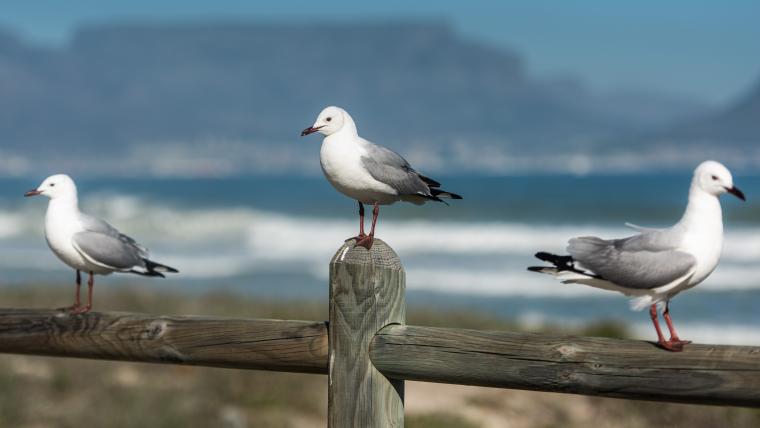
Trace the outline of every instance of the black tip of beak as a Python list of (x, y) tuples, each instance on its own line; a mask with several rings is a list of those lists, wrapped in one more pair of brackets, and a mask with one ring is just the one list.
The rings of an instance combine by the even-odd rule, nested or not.
[(743, 201), (747, 201), (744, 194), (741, 190), (736, 187), (732, 187), (732, 188), (727, 189), (727, 192), (732, 194)]
[(313, 133), (316, 132), (324, 126), (312, 127), (314, 126), (312, 126), (305, 129), (301, 132), (301, 136), (305, 136)]
[(29, 197), (39, 195), (41, 194), (41, 192), (35, 189), (36, 190), (31, 190), (24, 193), (25, 198), (26, 197)]

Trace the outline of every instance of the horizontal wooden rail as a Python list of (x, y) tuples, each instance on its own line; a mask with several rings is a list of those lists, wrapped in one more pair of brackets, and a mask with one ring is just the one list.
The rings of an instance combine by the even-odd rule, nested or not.
[(647, 342), (599, 338), (551, 336), (540, 334), (482, 331), (393, 325), (380, 330), (371, 344), (370, 355), (375, 366), (388, 377), (411, 380), (603, 396), (620, 398), (692, 403), (760, 407), (760, 347), (699, 345), (693, 343), (679, 353), (664, 351)]
[[(390, 325), (380, 330), (371, 342), (369, 355), (375, 367), (389, 378), (412, 380), (662, 401), (760, 407), (760, 347), (704, 345), (691, 344), (681, 353), (666, 352), (648, 342), (598, 338), (557, 336), (538, 334)], [(0, 353), (11, 353), (71, 357), (327, 374), (328, 336), (326, 322), (263, 320), (192, 316), (160, 316), (126, 313), (92, 313), (74, 316), (51, 310), (0, 309)]]
[(51, 310), (0, 309), (0, 352), (54, 356), (181, 364), (250, 369), (327, 374), (328, 336), (326, 322), (237, 319), (217, 317), (191, 316), (162, 316), (128, 313), (107, 313), (93, 312), (79, 316)]

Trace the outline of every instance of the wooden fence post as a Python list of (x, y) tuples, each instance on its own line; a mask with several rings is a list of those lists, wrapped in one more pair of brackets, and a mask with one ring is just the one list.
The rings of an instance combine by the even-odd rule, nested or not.
[(371, 251), (355, 246), (355, 241), (349, 240), (337, 251), (330, 264), (329, 354), (328, 395), (328, 427), (333, 428), (403, 427), (404, 416), (403, 399), (404, 381), (387, 378), (375, 368), (370, 359), (369, 347), (376, 333), (388, 324), (405, 324), (405, 274), (399, 258), (391, 248), (381, 240), (375, 239)]

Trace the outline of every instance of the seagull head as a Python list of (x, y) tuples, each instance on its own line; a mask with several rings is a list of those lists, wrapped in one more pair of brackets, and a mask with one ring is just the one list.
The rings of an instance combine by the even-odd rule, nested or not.
[(746, 200), (743, 192), (734, 186), (732, 175), (728, 169), (720, 163), (715, 161), (705, 161), (696, 168), (693, 181), (700, 189), (708, 193), (717, 197), (725, 193), (730, 193), (744, 201)]
[(72, 178), (65, 174), (57, 174), (48, 177), (35, 189), (28, 191), (23, 195), (27, 197), (41, 195), (47, 196), (52, 199), (61, 198), (72, 197), (76, 198), (77, 192), (76, 186)]
[(353, 125), (353, 121), (346, 111), (340, 107), (330, 106), (321, 111), (313, 125), (303, 130), (300, 136), (305, 136), (317, 132), (327, 136), (331, 135), (343, 129), (344, 126)]

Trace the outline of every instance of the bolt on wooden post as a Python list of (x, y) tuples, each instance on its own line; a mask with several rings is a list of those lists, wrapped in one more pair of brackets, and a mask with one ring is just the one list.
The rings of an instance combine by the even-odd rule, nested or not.
[(370, 359), (369, 347), (376, 333), (389, 324), (405, 324), (405, 274), (399, 258), (391, 248), (381, 240), (375, 239), (370, 252), (362, 247), (356, 247), (353, 240), (346, 241), (331, 260), (330, 267), (328, 410), (328, 428), (373, 427), (403, 427), (404, 421), (403, 395), (404, 381), (389, 379), (376, 369)]

